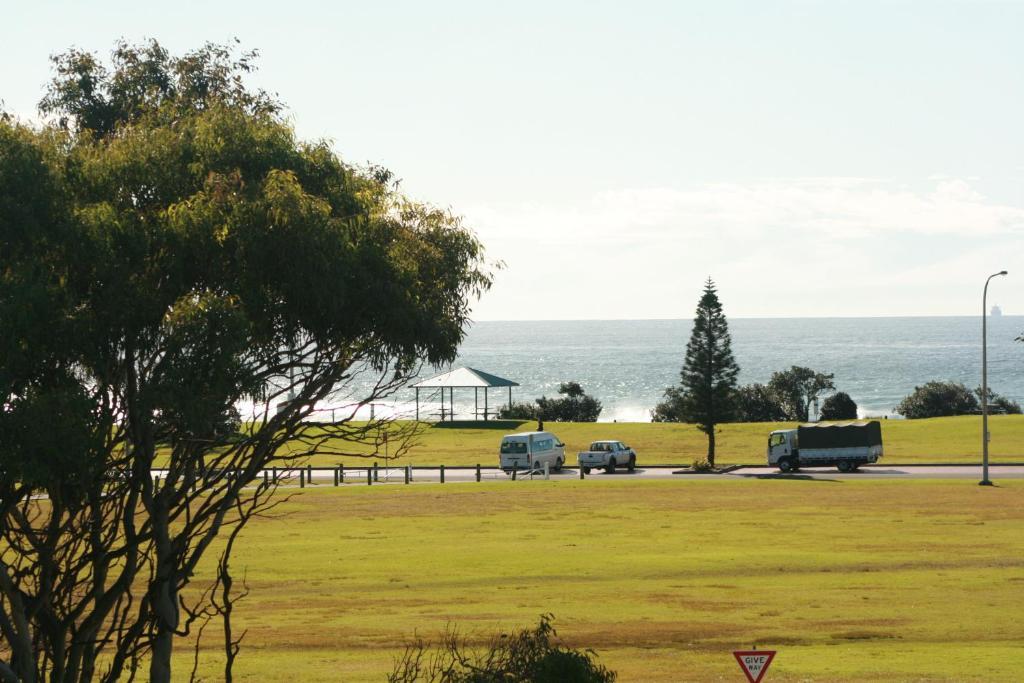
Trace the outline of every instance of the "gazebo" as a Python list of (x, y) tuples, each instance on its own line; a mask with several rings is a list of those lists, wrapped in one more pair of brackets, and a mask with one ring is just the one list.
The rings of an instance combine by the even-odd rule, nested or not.
[(479, 405), (479, 389), (484, 387), (484, 403), (483, 416), (485, 421), (489, 419), (488, 392), (489, 388), (508, 387), (510, 406), (512, 402), (512, 388), (520, 385), (516, 382), (502, 378), (473, 368), (461, 367), (419, 382), (413, 385), (416, 392), (416, 420), (419, 421), (419, 402), (421, 389), (440, 389), (441, 395), (441, 421), (445, 421), (445, 389), (448, 390), (449, 400), (448, 421), (454, 421), (454, 398), (453, 394), (455, 388), (474, 388), (475, 400), (474, 419), (479, 419), (480, 412)]

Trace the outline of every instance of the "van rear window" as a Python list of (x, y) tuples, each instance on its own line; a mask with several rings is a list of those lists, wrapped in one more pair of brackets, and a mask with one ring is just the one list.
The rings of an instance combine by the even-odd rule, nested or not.
[(500, 452), (503, 454), (523, 454), (527, 453), (527, 444), (524, 442), (502, 442)]

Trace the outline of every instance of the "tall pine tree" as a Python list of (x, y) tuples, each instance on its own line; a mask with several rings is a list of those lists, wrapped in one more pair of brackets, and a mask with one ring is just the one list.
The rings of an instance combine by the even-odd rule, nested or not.
[(695, 423), (708, 437), (707, 462), (713, 466), (715, 461), (715, 425), (732, 419), (734, 408), (733, 396), (737, 386), (738, 366), (733, 357), (727, 322), (713, 282), (709, 276), (697, 307), (691, 337), (687, 346), (686, 357), (681, 373), (681, 381), (683, 416), (687, 422)]

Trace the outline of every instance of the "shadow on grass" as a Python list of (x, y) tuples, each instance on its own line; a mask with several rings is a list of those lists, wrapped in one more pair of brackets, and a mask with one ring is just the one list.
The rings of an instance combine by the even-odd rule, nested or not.
[(830, 482), (835, 483), (842, 483), (841, 479), (818, 477), (807, 474), (766, 473), (764, 474), (759, 474), (739, 475), (746, 478), (769, 479), (800, 481)]
[(432, 428), (437, 429), (483, 429), (494, 430), (513, 431), (517, 429), (528, 421), (524, 420), (492, 420), (484, 421), (462, 420), (464, 421), (444, 422), (433, 423)]

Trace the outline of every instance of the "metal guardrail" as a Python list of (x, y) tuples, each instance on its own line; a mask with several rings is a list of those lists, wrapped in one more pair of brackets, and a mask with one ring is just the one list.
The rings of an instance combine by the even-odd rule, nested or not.
[[(430, 477), (429, 482), (446, 483), (446, 473), (454, 471), (474, 471), (476, 483), (486, 480), (495, 481), (548, 478), (548, 473), (536, 470), (517, 470), (507, 473), (496, 467), (485, 467), (479, 464), (455, 466), (439, 465), (406, 465), (402, 467), (386, 466), (381, 468), (378, 463), (361, 467), (353, 467), (342, 465), (331, 467), (309, 465), (298, 467), (273, 467), (262, 470), (252, 483), (259, 485), (282, 484), (291, 486), (297, 483), (300, 488), (314, 484), (316, 479), (325, 480), (336, 486), (348, 484), (413, 483), (416, 479), (416, 471), (439, 472), (437, 477)], [(885, 467), (915, 468), (920, 467), (979, 467), (980, 463), (879, 463)], [(721, 474), (747, 468), (766, 468), (766, 463), (752, 464), (734, 464), (706, 474)], [(667, 469), (678, 470), (682, 473), (692, 473), (688, 465), (676, 464), (651, 464), (637, 469)], [(166, 476), (168, 469), (158, 469), (150, 471), (157, 484)], [(225, 471), (211, 471), (202, 474), (200, 479), (205, 480), (224, 475)], [(999, 466), (1024, 467), (1024, 461), (994, 463)], [(586, 477), (582, 469), (578, 469), (580, 480)], [(563, 468), (562, 473), (573, 472), (575, 468)]]

